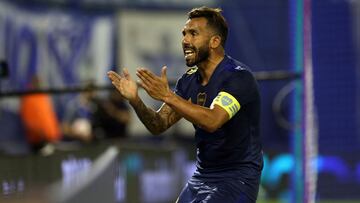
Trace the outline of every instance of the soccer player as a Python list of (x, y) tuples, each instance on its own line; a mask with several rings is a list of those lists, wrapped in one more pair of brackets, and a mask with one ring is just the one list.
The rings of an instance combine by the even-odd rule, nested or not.
[(136, 73), (140, 80), (140, 85), (152, 98), (164, 102), (158, 111), (148, 108), (139, 97), (137, 84), (125, 68), (121, 76), (112, 71), (107, 74), (123, 97), (128, 100), (147, 129), (154, 134), (158, 134), (166, 130), (180, 119), (184, 118), (193, 123), (195, 130), (195, 138), (197, 150), (197, 169), (182, 191), (177, 201), (181, 203), (200, 202), (212, 203), (216, 202), (227, 203), (239, 203), (256, 202), (259, 186), (261, 171), (263, 166), (262, 151), (259, 135), (260, 97), (257, 83), (252, 74), (246, 66), (225, 54), (224, 48), (227, 36), (228, 28), (220, 9), (216, 8), (201, 7), (192, 9), (188, 14), (188, 19), (182, 31), (183, 36), (182, 43), (186, 65), (192, 67), (178, 80), (174, 93), (170, 90), (166, 75), (166, 67), (162, 67), (161, 76), (156, 75), (146, 68), (138, 68)]

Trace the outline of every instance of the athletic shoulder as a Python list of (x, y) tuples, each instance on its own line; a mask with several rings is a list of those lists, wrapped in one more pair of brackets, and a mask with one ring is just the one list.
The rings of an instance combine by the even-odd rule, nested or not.
[(243, 78), (245, 77), (254, 78), (253, 74), (249, 67), (245, 64), (230, 57), (231, 56), (226, 56), (227, 58), (226, 62), (224, 65), (225, 74), (232, 78), (239, 78), (239, 77)]

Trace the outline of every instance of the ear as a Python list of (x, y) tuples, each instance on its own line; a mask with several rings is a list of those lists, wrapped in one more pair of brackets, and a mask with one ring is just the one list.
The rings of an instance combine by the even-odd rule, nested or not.
[(221, 37), (219, 35), (215, 35), (211, 37), (210, 42), (210, 48), (216, 49), (217, 48), (220, 46), (221, 46)]

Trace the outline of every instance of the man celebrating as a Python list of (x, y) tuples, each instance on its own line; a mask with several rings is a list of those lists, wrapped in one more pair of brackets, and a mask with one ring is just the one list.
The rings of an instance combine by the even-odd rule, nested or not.
[(128, 100), (147, 129), (154, 134), (158, 134), (166, 130), (180, 119), (184, 118), (193, 123), (195, 130), (195, 138), (197, 150), (197, 169), (181, 193), (177, 201), (181, 203), (200, 202), (244, 203), (256, 201), (260, 180), (261, 171), (263, 166), (262, 151), (259, 134), (260, 97), (257, 84), (252, 74), (245, 65), (226, 55), (224, 50), (228, 29), (227, 24), (219, 9), (215, 8), (202, 7), (192, 9), (188, 14), (188, 19), (182, 31), (183, 37), (182, 42), (183, 50), (187, 66), (192, 67), (178, 80), (174, 93), (170, 90), (166, 75), (166, 67), (162, 68), (160, 78), (145, 68), (139, 68), (136, 73), (140, 80), (140, 85), (152, 98), (164, 102), (158, 111), (148, 108), (139, 97), (137, 84), (131, 77), (126, 69), (119, 75), (111, 71), (107, 74), (123, 97)]

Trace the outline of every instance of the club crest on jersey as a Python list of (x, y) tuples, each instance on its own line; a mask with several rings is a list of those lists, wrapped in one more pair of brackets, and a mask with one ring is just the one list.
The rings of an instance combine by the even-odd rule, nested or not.
[(203, 106), (205, 105), (206, 100), (207, 96), (206, 93), (198, 93), (197, 98), (197, 104)]

